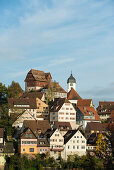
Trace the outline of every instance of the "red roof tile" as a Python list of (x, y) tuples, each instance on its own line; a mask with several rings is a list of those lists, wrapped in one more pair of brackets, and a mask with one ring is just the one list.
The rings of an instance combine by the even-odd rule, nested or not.
[(78, 93), (73, 89), (75, 88), (70, 88), (72, 89), (68, 92), (67, 96), (68, 100), (77, 100), (81, 99), (81, 98)]
[[(84, 116), (95, 116), (95, 119), (86, 119), (89, 120), (93, 120), (94, 122), (94, 120), (98, 121), (102, 121), (101, 120), (98, 114), (95, 110), (94, 107), (84, 106), (85, 107), (79, 106), (78, 107), (80, 111), (81, 111)], [(85, 118), (84, 120), (86, 120)]]
[(92, 99), (79, 99), (77, 103), (77, 106), (90, 106), (92, 101)]

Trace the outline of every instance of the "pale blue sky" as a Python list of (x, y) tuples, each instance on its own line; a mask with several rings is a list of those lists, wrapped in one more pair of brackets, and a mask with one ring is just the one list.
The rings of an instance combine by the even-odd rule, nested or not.
[(27, 72), (32, 68), (42, 70), (46, 72), (51, 72), (53, 79), (54, 80), (58, 81), (63, 88), (67, 89), (67, 79), (70, 75), (71, 69), (77, 81), (77, 92), (84, 98), (92, 98), (95, 103), (99, 100), (114, 100), (114, 0), (0, 0), (0, 81), (9, 86), (12, 80), (19, 82), (24, 90), (24, 80)]

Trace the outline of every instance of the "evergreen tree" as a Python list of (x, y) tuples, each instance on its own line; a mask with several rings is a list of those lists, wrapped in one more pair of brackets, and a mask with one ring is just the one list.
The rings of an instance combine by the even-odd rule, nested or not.
[(5, 84), (4, 86), (1, 82), (0, 85), (0, 105), (8, 103), (7, 102), (7, 88), (5, 86)]

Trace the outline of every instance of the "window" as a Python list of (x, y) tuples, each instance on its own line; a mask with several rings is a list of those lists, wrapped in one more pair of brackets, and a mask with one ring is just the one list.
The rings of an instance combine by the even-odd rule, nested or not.
[(79, 143), (79, 140), (77, 140), (77, 143)]
[(75, 149), (75, 146), (73, 146), (73, 149)]
[(59, 136), (59, 134), (55, 134), (55, 136)]
[(68, 149), (70, 149), (70, 146), (68, 146)]
[(77, 146), (77, 149), (79, 149), (79, 146)]
[(85, 149), (85, 146), (80, 147), (83, 149)]
[(64, 139), (59, 139), (59, 142), (62, 142), (63, 140)]
[(34, 152), (34, 148), (29, 148), (29, 152)]
[(76, 137), (79, 138), (79, 136)]
[(72, 142), (75, 143), (75, 141)]
[(45, 149), (45, 152), (47, 152), (47, 149)]
[(73, 86), (73, 83), (70, 83), (70, 86)]
[(25, 152), (25, 148), (23, 148), (23, 152)]
[(83, 143), (85, 143), (84, 139), (82, 142)]

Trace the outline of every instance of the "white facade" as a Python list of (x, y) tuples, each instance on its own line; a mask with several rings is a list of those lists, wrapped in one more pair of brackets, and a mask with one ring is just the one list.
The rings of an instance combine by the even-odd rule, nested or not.
[(24, 120), (36, 120), (31, 114), (31, 112), (30, 114), (27, 110), (17, 118), (17, 120), (12, 124), (12, 128), (13, 127), (20, 129), (22, 128)]
[(64, 139), (59, 130), (57, 128), (50, 138), (50, 155), (52, 158), (53, 156), (55, 160), (56, 159), (60, 157), (62, 152), (64, 149), (63, 144), (64, 146)]
[(77, 154), (77, 155), (81, 156), (86, 155), (86, 139), (79, 130), (78, 130), (66, 144), (64, 144), (64, 152), (63, 150), (64, 154), (64, 158), (63, 159), (67, 160), (68, 156), (71, 155)]
[(76, 89), (76, 83), (67, 83), (67, 91), (69, 92), (71, 89), (72, 87), (75, 91)]
[(55, 112), (50, 112), (50, 120), (51, 122), (55, 121), (64, 122), (76, 122), (76, 111), (71, 103), (64, 103), (58, 112), (57, 111)]

